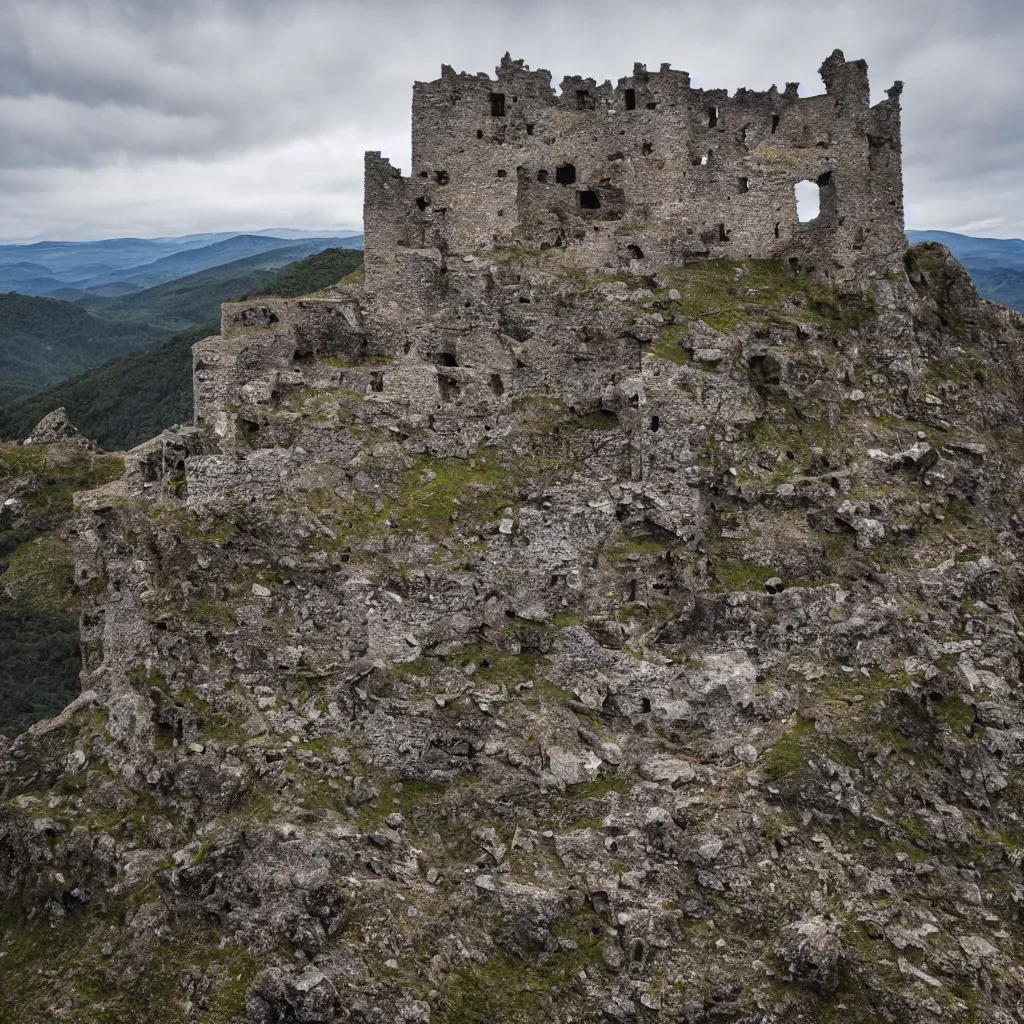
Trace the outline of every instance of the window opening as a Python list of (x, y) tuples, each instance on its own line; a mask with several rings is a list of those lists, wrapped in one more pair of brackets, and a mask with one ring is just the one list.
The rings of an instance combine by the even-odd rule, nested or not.
[(641, 697), (641, 708), (643, 713), (650, 713), (652, 709), (651, 701), (649, 697)]
[(780, 222), (776, 222), (774, 226), (774, 234), (776, 238), (780, 238)]
[(655, 110), (657, 106), (656, 102), (648, 102), (646, 105), (646, 109), (651, 110)]
[(547, 170), (542, 169), (537, 172), (536, 180), (540, 183), (547, 183), (549, 178), (549, 174)]
[(436, 180), (439, 185), (444, 185), (448, 184), (450, 179), (447, 170), (438, 170), (436, 173)]
[(384, 377), (383, 372), (375, 371), (370, 373), (370, 381), (371, 391), (379, 393), (384, 391)]
[(741, 177), (738, 181), (738, 192), (743, 195), (749, 191), (749, 180), (745, 177)]
[(504, 169), (499, 169), (496, 176), (499, 178), (505, 178), (507, 175), (507, 171)]
[(772, 116), (771, 130), (772, 134), (775, 134), (779, 126), (780, 120), (780, 115), (774, 113)]
[(625, 100), (625, 110), (630, 111), (636, 109), (636, 93), (635, 89), (629, 88), (625, 90), (624, 98)]
[(708, 127), (713, 128), (717, 126), (718, 120), (718, 108), (714, 106), (709, 109), (708, 118)]
[(578, 110), (594, 109), (595, 104), (589, 92), (585, 90), (576, 90), (576, 105)]
[(812, 221), (818, 217), (820, 210), (820, 198), (819, 183), (805, 180), (797, 183), (794, 188), (798, 221), (804, 223)]
[(564, 185), (570, 185), (576, 183), (576, 169), (573, 164), (567, 163), (556, 168), (556, 183)]
[(650, 420), (650, 430), (653, 432), (657, 432), (660, 427), (660, 421), (659, 416), (653, 415)]
[(437, 357), (437, 365), (448, 367), (454, 367), (458, 365), (455, 357), (452, 353), (440, 353)]
[(718, 225), (718, 237), (720, 242), (727, 242), (729, 239), (729, 234), (723, 222)]
[(482, 139), (483, 137), (483, 130), (479, 129), (478, 129), (476, 133), (477, 140), (478, 139)]
[(534, 126), (531, 122), (526, 125), (526, 133), (528, 136), (532, 136), (534, 132)]
[(418, 208), (421, 212), (426, 210), (427, 206), (429, 205), (428, 201), (425, 197), (421, 196), (416, 199), (416, 204)]
[(584, 209), (599, 209), (601, 204), (597, 193), (592, 190), (583, 190), (578, 193), (580, 207)]
[(650, 155), (653, 150), (653, 145), (650, 141), (646, 141), (642, 143), (642, 151), (643, 155)]
[(629, 244), (627, 247), (627, 252), (631, 259), (643, 260), (644, 256), (642, 249), (637, 244)]
[(490, 375), (490, 387), (493, 394), (498, 397), (503, 396), (505, 389), (501, 376), (495, 373)]
[(505, 116), (505, 95), (501, 93), (491, 93), (489, 98), (490, 100), (490, 108), (491, 116), (499, 117)]

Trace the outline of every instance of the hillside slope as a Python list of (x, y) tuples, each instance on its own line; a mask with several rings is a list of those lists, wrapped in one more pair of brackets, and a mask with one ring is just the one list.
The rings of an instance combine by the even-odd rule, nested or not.
[[(18, 1024), (65, 1020), (453, 1024), (685, 1021), (694, 1024), (1014, 1021), (1024, 990), (1020, 961), (1024, 716), (1020, 704), (1024, 545), (1019, 515), (1024, 467), (1024, 319), (980, 299), (963, 269), (937, 244), (909, 251), (905, 272), (833, 286), (778, 261), (708, 261), (644, 274), (561, 266), (558, 250), (503, 249), (427, 271), (402, 301), (346, 286), (318, 299), (257, 299), (224, 309), (224, 334), (197, 349), (198, 427), (169, 432), (127, 456), (124, 476), (80, 497), (63, 533), (73, 549), (85, 692), (58, 717), (0, 745), (0, 986), (17, 993)], [(50, 561), (38, 545), (19, 554), (42, 581)], [(70, 459), (56, 441), (38, 464)]]
[(27, 436), (36, 422), (53, 409), (64, 407), (77, 428), (109, 451), (131, 448), (176, 423), (192, 421), (192, 343), (219, 330), (219, 303), (224, 299), (254, 293), (293, 296), (307, 294), (334, 284), (361, 265), (362, 252), (331, 248), (287, 265), (276, 273), (248, 267), (206, 272), (182, 284), (180, 292), (169, 286), (152, 290), (156, 297), (132, 310), (150, 317), (159, 307), (180, 318), (187, 309), (190, 317), (207, 315), (207, 322), (188, 327), (149, 351), (129, 355), (45, 390), (0, 411), (0, 438), (15, 439)]
[(144, 323), (110, 323), (69, 302), (10, 293), (0, 295), (0, 406), (14, 402), (56, 382), (78, 374), (124, 353), (149, 347), (167, 335), (159, 329)]
[(943, 231), (910, 231), (906, 234), (912, 242), (933, 241), (945, 245), (969, 273), (980, 294), (984, 297), (1024, 312), (1024, 240), (976, 238)]

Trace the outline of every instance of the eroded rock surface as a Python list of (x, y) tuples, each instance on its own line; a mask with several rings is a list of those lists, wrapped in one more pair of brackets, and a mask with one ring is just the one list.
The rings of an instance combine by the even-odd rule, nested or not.
[(1020, 703), (1022, 318), (978, 299), (965, 273), (940, 246), (911, 249), (903, 271), (844, 282), (775, 262), (703, 262), (649, 273), (567, 267), (556, 250), (483, 252), (422, 275), (402, 294), (341, 287), (330, 297), (226, 305), (222, 335), (195, 346), (197, 423), (127, 453), (123, 477), (81, 494), (67, 535), (82, 603), (83, 695), (63, 714), (0, 746), (0, 897), (5, 911), (0, 974), (22, 1021), (91, 1020), (378, 1022), (1020, 1020), (1024, 715)]

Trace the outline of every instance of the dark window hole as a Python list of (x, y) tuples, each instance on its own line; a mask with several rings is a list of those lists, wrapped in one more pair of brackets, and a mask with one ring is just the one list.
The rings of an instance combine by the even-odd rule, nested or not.
[(718, 240), (721, 242), (727, 242), (729, 239), (729, 233), (723, 223), (718, 224)]
[(576, 106), (578, 110), (594, 109), (594, 102), (587, 90), (577, 90), (576, 95)]
[(643, 155), (650, 155), (653, 150), (653, 144), (650, 142), (643, 142), (641, 149)]
[(649, 697), (642, 697), (641, 700), (641, 708), (643, 713), (650, 713), (652, 709), (651, 705), (651, 701)]
[(640, 260), (644, 259), (644, 254), (641, 248), (635, 244), (629, 244), (627, 247), (627, 252), (630, 258)]
[(537, 172), (536, 180), (540, 183), (547, 183), (549, 178), (549, 174), (547, 170), (542, 169)]
[(477, 140), (478, 139), (482, 139), (483, 137), (483, 130), (479, 129), (478, 129), (476, 133)]
[(448, 367), (454, 367), (458, 365), (456, 358), (452, 353), (440, 353), (437, 357), (436, 361), (437, 365)]
[(529, 123), (526, 126), (526, 132), (528, 136), (532, 136), (534, 132), (534, 125)]
[(708, 127), (713, 128), (717, 126), (718, 120), (718, 107), (710, 107), (708, 114)]
[(655, 110), (657, 106), (656, 102), (648, 102), (646, 105), (646, 109), (651, 110)]
[(384, 373), (379, 371), (373, 371), (370, 376), (370, 383), (371, 391), (379, 393), (384, 391)]
[(660, 427), (660, 421), (659, 416), (653, 415), (650, 420), (650, 430), (653, 432), (657, 432)]
[(635, 89), (629, 88), (624, 92), (625, 108), (628, 111), (635, 110), (637, 105)]
[(498, 169), (496, 176), (499, 178), (503, 178), (507, 177), (507, 171), (504, 169)]
[(741, 177), (738, 181), (738, 192), (743, 195), (749, 191), (749, 179), (745, 177)]
[(556, 168), (556, 183), (563, 185), (570, 185), (576, 183), (576, 169), (573, 164), (567, 163)]
[(490, 108), (491, 116), (496, 117), (500, 117), (505, 115), (505, 95), (501, 93), (491, 93), (489, 98), (490, 102)]
[(780, 120), (780, 116), (775, 113), (772, 117), (771, 126), (771, 130), (772, 134), (775, 134), (779, 126)]
[(594, 191), (590, 190), (583, 190), (578, 193), (580, 207), (584, 209), (599, 209), (601, 204), (598, 194)]
[(443, 170), (438, 170), (436, 173), (436, 180), (439, 185), (444, 185), (448, 184), (450, 179), (447, 171)]
[(499, 397), (504, 394), (505, 388), (501, 376), (498, 374), (490, 374), (490, 386), (493, 394)]
[(426, 209), (429, 204), (426, 198), (421, 196), (416, 199), (416, 206), (421, 212), (426, 210)]

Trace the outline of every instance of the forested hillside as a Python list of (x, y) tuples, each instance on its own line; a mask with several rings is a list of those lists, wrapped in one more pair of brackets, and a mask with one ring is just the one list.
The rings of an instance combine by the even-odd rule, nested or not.
[[(63, 406), (78, 429), (108, 450), (125, 450), (151, 437), (172, 424), (186, 422), (192, 418), (191, 344), (220, 330), (216, 314), (220, 301), (266, 294), (288, 297), (308, 294), (332, 285), (362, 265), (362, 251), (332, 248), (291, 264), (276, 273), (231, 294), (221, 295), (212, 311), (208, 309), (206, 321), (176, 334), (152, 350), (128, 355), (53, 387), (0, 411), (0, 437), (11, 439), (24, 438), (47, 412)], [(187, 297), (191, 303), (198, 292), (207, 293), (204, 286)], [(195, 309), (205, 309), (197, 299)]]
[(10, 403), (128, 352), (150, 347), (166, 336), (166, 332), (145, 323), (110, 323), (71, 303), (55, 299), (31, 297), (12, 292), (0, 295), (0, 405)]

